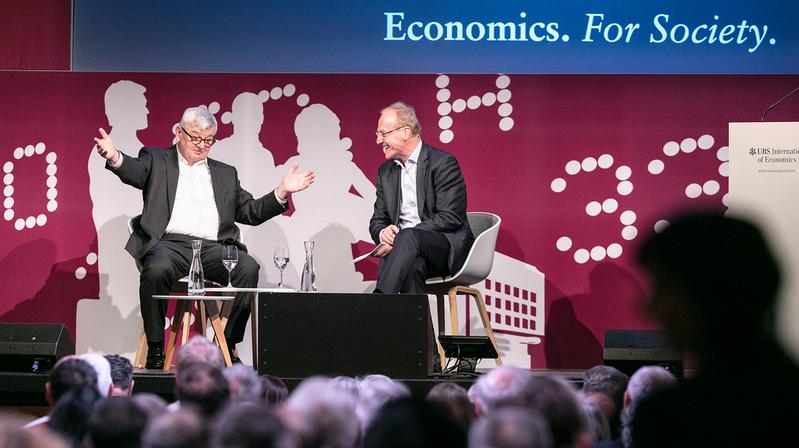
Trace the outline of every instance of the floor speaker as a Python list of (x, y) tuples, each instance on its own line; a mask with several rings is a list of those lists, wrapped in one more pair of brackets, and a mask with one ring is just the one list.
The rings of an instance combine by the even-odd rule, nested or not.
[(432, 369), (432, 329), (427, 295), (415, 294), (345, 294), (323, 293), (261, 293), (258, 299), (258, 372), (286, 378), (303, 378), (315, 375), (338, 376), (356, 376), (368, 374), (384, 374), (394, 378), (426, 378)]
[(0, 365), (3, 371), (14, 372), (46, 372), (50, 370), (57, 360), (67, 355), (75, 354), (75, 347), (64, 324), (20, 324), (2, 323), (0, 327)]
[(664, 367), (678, 377), (683, 377), (683, 366), (682, 353), (671, 346), (662, 331), (652, 330), (607, 330), (605, 334), (604, 351), (604, 364), (615, 367), (626, 374), (631, 376), (640, 366), (653, 365)]

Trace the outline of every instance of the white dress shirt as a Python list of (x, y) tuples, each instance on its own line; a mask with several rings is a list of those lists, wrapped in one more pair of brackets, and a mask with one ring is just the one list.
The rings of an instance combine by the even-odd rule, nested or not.
[(402, 229), (416, 227), (421, 221), (418, 209), (418, 204), (416, 186), (417, 163), (421, 150), (422, 144), (421, 139), (417, 146), (404, 164), (398, 160), (394, 160), (401, 167), (401, 176), (400, 180), (401, 192), (401, 201), (398, 227)]
[(209, 167), (206, 158), (189, 165), (178, 149), (177, 153), (179, 170), (179, 176), (173, 209), (165, 231), (167, 233), (186, 235), (211, 240), (216, 240), (219, 227), (219, 214), (216, 206)]
[[(179, 170), (179, 175), (175, 199), (171, 216), (166, 228), (165, 232), (185, 235), (212, 240), (217, 240), (219, 224), (219, 216), (215, 201), (207, 159), (203, 159), (190, 166), (176, 147)], [(115, 169), (120, 167), (124, 160), (123, 154), (119, 151), (119, 157), (116, 164), (109, 164)]]

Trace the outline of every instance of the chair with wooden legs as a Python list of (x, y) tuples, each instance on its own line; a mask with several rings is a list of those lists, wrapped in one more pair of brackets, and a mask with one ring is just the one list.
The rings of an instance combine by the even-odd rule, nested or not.
[[(428, 294), (435, 294), (437, 298), (438, 331), (440, 335), (445, 334), (444, 301), (444, 296), (448, 295), (448, 300), (451, 324), (450, 335), (458, 335), (458, 310), (457, 295), (464, 295), (473, 297), (476, 306), (487, 336), (499, 354), (499, 351), (485, 306), (484, 298), (479, 290), (470, 286), (484, 281), (491, 271), (499, 228), (501, 221), (500, 217), (494, 214), (485, 212), (467, 212), (467, 218), (475, 240), (463, 265), (459, 271), (450, 276), (430, 278), (426, 282)], [(445, 367), (446, 362), (443, 348), (437, 343), (442, 369)], [(497, 356), (496, 361), (497, 366), (502, 365), (501, 355)]]

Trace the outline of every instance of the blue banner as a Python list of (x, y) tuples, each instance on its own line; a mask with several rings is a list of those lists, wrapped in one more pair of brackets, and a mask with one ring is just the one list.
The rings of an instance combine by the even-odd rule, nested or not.
[(501, 73), (794, 74), (799, 72), (799, 2), (783, 0), (716, 0), (628, 1), (564, 0), (558, 2), (497, 0), (491, 1), (416, 0), (396, 1), (308, 1), (230, 0), (224, 1), (74, 0), (73, 69), (82, 71), (386, 73)]

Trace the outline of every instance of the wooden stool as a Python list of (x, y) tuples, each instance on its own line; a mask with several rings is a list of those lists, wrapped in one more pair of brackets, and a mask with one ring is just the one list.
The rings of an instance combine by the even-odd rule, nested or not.
[(170, 370), (174, 353), (175, 345), (178, 329), (182, 325), (183, 332), (182, 341), (184, 343), (188, 340), (188, 336), (191, 314), (191, 305), (192, 301), (197, 301), (199, 309), (203, 302), (215, 334), (215, 338), (221, 350), (227, 367), (231, 367), (232, 363), (224, 334), (224, 329), (222, 325), (219, 310), (216, 301), (230, 301), (234, 300), (235, 296), (178, 296), (166, 295), (164, 296), (154, 295), (152, 299), (159, 300), (176, 300), (175, 314), (173, 318), (173, 322), (167, 337), (167, 344), (165, 352), (164, 369), (166, 371)]
[[(134, 368), (145, 369), (146, 358), (148, 354), (148, 347), (146, 335), (144, 328), (142, 328), (138, 342), (137, 348), (132, 365)], [(198, 301), (199, 317), (196, 322), (201, 335), (206, 337), (206, 327), (207, 317), (205, 301), (203, 300)], [(181, 345), (187, 342), (189, 333), (187, 324), (183, 322), (184, 331), (181, 338)], [(226, 318), (222, 318), (222, 328), (224, 329)], [(185, 318), (185, 322), (190, 322), (190, 316)], [(226, 306), (229, 302), (225, 302)]]

